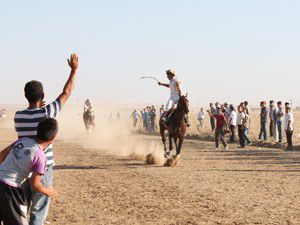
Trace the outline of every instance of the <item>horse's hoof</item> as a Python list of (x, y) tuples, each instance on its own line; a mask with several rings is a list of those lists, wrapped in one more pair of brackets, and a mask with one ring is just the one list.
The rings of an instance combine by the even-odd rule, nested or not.
[(164, 166), (167, 167), (175, 167), (173, 166), (177, 165), (177, 161), (178, 160), (174, 159), (174, 157), (170, 157), (172, 158), (168, 158), (165, 163)]
[(177, 154), (172, 157), (176, 160), (180, 158), (180, 154)]
[(155, 161), (153, 156), (151, 153), (147, 155), (145, 161), (147, 164), (155, 164)]
[(165, 158), (169, 158), (170, 154), (170, 151), (165, 151), (164, 156)]

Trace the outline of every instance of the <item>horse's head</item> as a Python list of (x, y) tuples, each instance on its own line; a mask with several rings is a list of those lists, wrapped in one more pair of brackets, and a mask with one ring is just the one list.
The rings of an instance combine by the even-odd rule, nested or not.
[(187, 93), (184, 97), (184, 95), (181, 96), (178, 102), (178, 104), (177, 109), (184, 111), (187, 115), (189, 112), (189, 100), (187, 98)]

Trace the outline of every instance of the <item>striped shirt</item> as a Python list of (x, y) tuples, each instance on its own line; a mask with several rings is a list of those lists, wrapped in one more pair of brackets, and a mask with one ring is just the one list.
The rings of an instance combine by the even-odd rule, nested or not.
[[(17, 111), (15, 114), (14, 121), (15, 129), (17, 133), (19, 138), (26, 137), (35, 138), (37, 134), (37, 128), (39, 121), (40, 121), (44, 118), (55, 118), (57, 114), (61, 109), (62, 105), (59, 99), (56, 100), (50, 104), (42, 108), (28, 109), (23, 110), (21, 111)], [(45, 154), (47, 158), (47, 168), (48, 168), (54, 165), (53, 149), (53, 145), (49, 145), (45, 151)]]

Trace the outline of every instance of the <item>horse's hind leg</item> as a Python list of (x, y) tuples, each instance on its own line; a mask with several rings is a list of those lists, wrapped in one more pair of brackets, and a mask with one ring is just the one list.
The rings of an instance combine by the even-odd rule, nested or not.
[(178, 156), (181, 152), (181, 150), (183, 142), (183, 137), (180, 137), (179, 139), (178, 148), (176, 148), (177, 152), (176, 153)]

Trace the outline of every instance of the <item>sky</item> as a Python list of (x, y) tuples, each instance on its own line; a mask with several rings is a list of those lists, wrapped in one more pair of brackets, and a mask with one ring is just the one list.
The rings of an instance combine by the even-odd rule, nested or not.
[(140, 76), (154, 76), (163, 82), (167, 82), (165, 70), (171, 68), (175, 71), (189, 97), (191, 104), (195, 106), (204, 106), (215, 101), (236, 103), (247, 99), (251, 105), (257, 105), (259, 101), (272, 99), (286, 101), (292, 99), (295, 104), (300, 105), (299, 85), (300, 81), (300, 1), (258, 0), (245, 1), (235, 0), (205, 0), (150, 0), (97, 0), (74, 1), (62, 0), (43, 1), (31, 0), (23, 1), (19, 0), (9, 1), (0, 0), (0, 91), (0, 104), (26, 104), (23, 94), (23, 87), (27, 81), (35, 79), (43, 82), (47, 101), (51, 101), (59, 95), (69, 74), (69, 70), (66, 59), (72, 53), (77, 53), (80, 61), (76, 85), (71, 101), (83, 101), (86, 97), (100, 103), (125, 104), (163, 104), (167, 102), (169, 95), (168, 89), (159, 86), (152, 80), (140, 80)]

